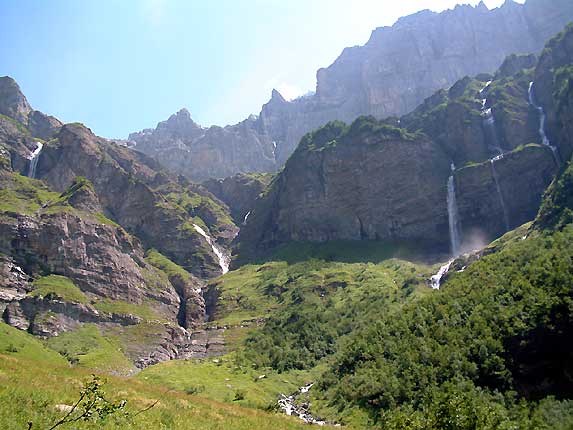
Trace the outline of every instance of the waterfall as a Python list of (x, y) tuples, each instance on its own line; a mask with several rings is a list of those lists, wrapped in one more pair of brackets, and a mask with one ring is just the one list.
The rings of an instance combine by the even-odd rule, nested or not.
[(246, 225), (247, 223), (247, 221), (251, 213), (251, 211), (247, 212), (247, 213), (244, 218), (242, 225)]
[(501, 155), (503, 151), (500, 145), (495, 126), (495, 119), (493, 115), (492, 108), (487, 107), (487, 99), (485, 93), (488, 89), (492, 82), (493, 81), (488, 81), (484, 87), (480, 90), (480, 94), (482, 106), (481, 113), (483, 118), (483, 124), (484, 132), (488, 148), (493, 152), (496, 152)]
[(510, 226), (509, 217), (505, 204), (502, 193), (497, 172), (495, 168), (495, 161), (502, 159), (504, 155), (500, 155), (490, 160), (491, 170), (492, 170), (492, 174), (502, 208), (504, 220), (505, 228), (506, 232), (510, 230)]
[(560, 165), (560, 161), (558, 153), (556, 147), (552, 145), (546, 134), (545, 127), (546, 119), (546, 115), (542, 106), (536, 104), (535, 95), (534, 82), (532, 81), (529, 85), (528, 96), (530, 105), (535, 108), (538, 112), (540, 117), (539, 129), (538, 131), (543, 145), (548, 146), (552, 150), (555, 161), (557, 165)]
[(36, 171), (39, 158), (41, 152), (43, 147), (43, 145), (41, 142), (37, 142), (37, 147), (32, 153), (30, 158), (30, 162), (27, 176), (31, 178), (35, 178), (36, 176)]
[(454, 261), (454, 258), (440, 268), (437, 274), (432, 276), (430, 279), (430, 285), (432, 289), (440, 290), (441, 282), (444, 277), (449, 271), (450, 268)]
[(214, 253), (217, 257), (223, 274), (227, 273), (229, 270), (230, 259), (221, 248), (218, 247), (215, 242), (202, 228), (195, 224), (193, 224), (194, 229), (202, 236), (204, 237), (211, 247)]
[(458, 211), (455, 190), (455, 178), (454, 176), (455, 166), (452, 162), (451, 167), (452, 173), (448, 179), (447, 188), (447, 204), (449, 227), (451, 250), (453, 256), (458, 256), (460, 253), (461, 239)]

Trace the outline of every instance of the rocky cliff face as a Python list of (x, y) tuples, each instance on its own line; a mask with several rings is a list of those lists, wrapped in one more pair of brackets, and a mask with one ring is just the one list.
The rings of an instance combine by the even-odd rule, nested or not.
[(22, 123), (26, 123), (29, 115), (32, 111), (32, 109), (17, 83), (11, 77), (5, 76), (0, 78), (0, 114), (4, 115)]
[(153, 156), (163, 164), (175, 172), (186, 176), (195, 181), (200, 181), (210, 178), (223, 178), (239, 172), (266, 172), (275, 170), (276, 166), (274, 152), (274, 147), (270, 137), (257, 132), (254, 126), (255, 120), (250, 118), (234, 126), (202, 128), (192, 120), (189, 113), (185, 108), (173, 115), (166, 121), (159, 123), (156, 129), (133, 133), (129, 136), (129, 140), (135, 142), (135, 149)]
[(426, 136), (410, 134), (389, 125), (381, 124), (372, 118), (360, 118), (349, 127), (336, 121), (306, 136), (285, 167), (273, 182), (267, 194), (260, 198), (240, 235), (241, 246), (254, 242), (258, 248), (266, 249), (287, 241), (372, 240), (397, 241), (417, 241), (421, 245), (432, 241), (447, 250), (448, 224), (444, 189), (450, 169), (449, 160), (442, 148), (429, 140)]
[(193, 224), (204, 225), (213, 237), (225, 243), (233, 238), (236, 230), (223, 205), (213, 200), (207, 192), (186, 182), (177, 182), (160, 170), (157, 163), (140, 154), (110, 143), (93, 135), (90, 130), (80, 125), (65, 125), (54, 140), (45, 146), (37, 167), (37, 177), (43, 179), (58, 191), (63, 192), (77, 176), (84, 176), (92, 182), (106, 214), (141, 240), (147, 248), (155, 248), (198, 276), (207, 277), (221, 273), (218, 259), (208, 242), (194, 229)]
[[(461, 251), (471, 250), (534, 218), (543, 194), (559, 167), (559, 159), (570, 155), (571, 136), (567, 127), (571, 120), (568, 101), (571, 97), (573, 55), (568, 54), (573, 26), (551, 41), (536, 66), (534, 57), (511, 56), (494, 75), (482, 74), (473, 79), (464, 77), (448, 90), (438, 91), (411, 113), (400, 118), (377, 121), (374, 117), (361, 117), (350, 126), (335, 122), (305, 136), (283, 170), (273, 181), (268, 191), (260, 197), (239, 236), (239, 254), (256, 255), (282, 243), (293, 241), (324, 241), (344, 239), (402, 242), (416, 241), (418, 247), (425, 247), (431, 255), (448, 249), (452, 211), (447, 204), (454, 196)], [(555, 139), (551, 143), (562, 156), (557, 158), (540, 130), (542, 116), (536, 103), (531, 103), (530, 87), (533, 80), (539, 92), (539, 99), (555, 117)], [(547, 89), (543, 84), (543, 70), (549, 74)], [(452, 190), (447, 187), (451, 175)]]
[[(138, 368), (169, 359), (203, 356), (207, 353), (221, 353), (221, 340), (202, 331), (195, 333), (205, 320), (205, 304), (201, 292), (203, 282), (188, 272), (207, 278), (219, 275), (223, 268), (212, 244), (218, 243), (218, 251), (231, 241), (237, 231), (225, 205), (204, 188), (181, 177), (174, 177), (165, 172), (155, 160), (96, 136), (81, 124), (62, 125), (57, 119), (26, 107), (25, 98), (13, 80), (7, 80), (10, 93), (1, 103), (8, 115), (0, 114), (0, 284), (0, 316), (6, 323), (39, 336), (52, 337), (68, 332), (75, 333), (87, 324), (95, 325), (100, 333), (119, 344), (123, 353)], [(196, 225), (212, 237), (212, 243), (199, 233)], [(156, 250), (170, 255), (186, 268), (179, 266)], [(209, 342), (216, 346), (209, 350)]]
[(557, 147), (562, 160), (569, 160), (573, 153), (573, 24), (570, 24), (563, 32), (549, 42), (542, 54), (535, 70), (533, 93), (536, 103), (542, 107), (546, 116), (546, 131), (549, 141)]
[(236, 225), (243, 225), (250, 215), (250, 211), (254, 206), (256, 200), (269, 184), (272, 178), (272, 174), (257, 174), (253, 173), (249, 174), (240, 173), (224, 179), (211, 179), (204, 182), (203, 185), (218, 198), (227, 204), (230, 210)]
[[(183, 328), (193, 328), (204, 320), (204, 312), (181, 312), (182, 309), (193, 309), (187, 303), (197, 303), (196, 309), (201, 309), (202, 298), (197, 291), (203, 284), (191, 275), (176, 281), (148, 262), (139, 241), (101, 214), (97, 196), (91, 184), (85, 179), (75, 181), (65, 193), (60, 194), (49, 191), (45, 185), (3, 169), (0, 173), (3, 202), (0, 219), (0, 272), (4, 275), (0, 281), (0, 314), (5, 323), (39, 336), (50, 337), (78, 329), (83, 323), (95, 324), (103, 331), (131, 332), (142, 325), (155, 324), (157, 330), (166, 334), (178, 333), (175, 351), (191, 343), (190, 336)], [(135, 339), (139, 353), (131, 357), (137, 365), (153, 362), (153, 357), (162, 357), (167, 353), (158, 345)]]
[[(360, 115), (372, 115), (377, 118), (407, 114), (437, 90), (449, 87), (464, 76), (473, 76), (483, 72), (492, 73), (499, 67), (507, 56), (514, 53), (538, 53), (548, 39), (560, 31), (573, 17), (573, 4), (568, 0), (527, 0), (524, 5), (508, 0), (499, 8), (490, 11), (482, 2), (476, 7), (465, 5), (440, 13), (425, 11), (401, 19), (391, 27), (375, 29), (365, 46), (346, 48), (332, 65), (318, 71), (316, 93), (288, 102), (274, 89), (270, 102), (264, 105), (258, 118), (245, 121), (239, 125), (220, 129), (206, 141), (197, 137), (198, 127), (181, 127), (182, 134), (172, 133), (167, 139), (159, 125), (156, 130), (133, 134), (129, 137), (138, 143), (138, 149), (156, 157), (167, 167), (194, 179), (221, 178), (240, 172), (271, 171), (283, 165), (295, 149), (303, 135), (333, 120), (352, 121)], [(237, 135), (242, 127), (243, 139)], [(175, 122), (173, 116), (168, 122)]]

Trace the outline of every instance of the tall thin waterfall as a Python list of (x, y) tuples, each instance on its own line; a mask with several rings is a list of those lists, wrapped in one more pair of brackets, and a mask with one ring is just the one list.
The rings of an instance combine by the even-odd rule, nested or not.
[(502, 192), (499, 181), (499, 177), (495, 168), (495, 161), (503, 158), (503, 154), (499, 156), (494, 158), (490, 160), (492, 174), (502, 208), (504, 220), (505, 227), (505, 231), (510, 231), (510, 225), (508, 212), (504, 201)]
[(499, 154), (503, 154), (503, 150), (500, 145), (497, 133), (495, 126), (495, 119), (493, 115), (492, 108), (487, 107), (487, 98), (485, 93), (491, 85), (492, 81), (488, 81), (484, 87), (480, 90), (480, 94), (482, 105), (481, 113), (483, 118), (483, 126), (484, 132), (487, 142), (488, 149)]
[(248, 211), (245, 216), (243, 221), (242, 225), (246, 225), (249, 217), (251, 213), (251, 211)]
[(495, 119), (493, 115), (492, 109), (487, 107), (487, 103), (486, 92), (493, 81), (488, 81), (480, 93), (482, 104), (483, 127), (488, 144), (488, 149), (493, 152), (497, 152), (498, 155), (490, 159), (490, 163), (493, 177), (499, 199), (503, 212), (505, 230), (508, 231), (510, 226), (509, 217), (501, 189), (498, 175), (495, 166), (495, 162), (504, 158), (504, 152), (500, 145), (495, 126)]
[(210, 237), (202, 228), (195, 224), (193, 224), (194, 229), (202, 236), (204, 237), (211, 247), (215, 255), (216, 255), (223, 274), (227, 273), (229, 271), (230, 259), (225, 253), (222, 249), (217, 246), (213, 238)]
[(556, 147), (552, 145), (546, 134), (545, 127), (546, 119), (546, 115), (542, 106), (536, 104), (534, 82), (530, 82), (528, 93), (529, 102), (538, 112), (540, 116), (539, 130), (539, 134), (543, 145), (548, 146), (552, 150), (554, 158), (557, 164), (560, 165), (560, 161), (558, 152)]
[(451, 168), (451, 174), (448, 179), (447, 188), (447, 204), (449, 227), (451, 250), (453, 256), (457, 256), (460, 254), (461, 242), (461, 238), (459, 218), (455, 190), (455, 178), (454, 176), (455, 166), (452, 161)]
[(39, 158), (41, 152), (43, 147), (43, 145), (41, 142), (37, 142), (37, 147), (32, 153), (30, 158), (30, 162), (28, 172), (28, 177), (33, 178), (37, 177), (36, 176), (36, 171)]

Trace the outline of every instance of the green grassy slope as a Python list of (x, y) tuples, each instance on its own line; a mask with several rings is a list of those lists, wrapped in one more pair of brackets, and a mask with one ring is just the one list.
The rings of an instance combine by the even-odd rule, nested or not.
[[(44, 347), (38, 339), (0, 323), (0, 428), (7, 430), (19, 430), (27, 428), (28, 421), (33, 422), (33, 429), (47, 429), (65, 414), (58, 405), (71, 405), (77, 398), (83, 382), (90, 379), (92, 371), (70, 367), (63, 358), (56, 353)], [(172, 430), (242, 430), (263, 429), (290, 430), (300, 429), (300, 422), (294, 418), (282, 416), (205, 399), (184, 393), (171, 391), (136, 379), (106, 376), (104, 389), (111, 400), (127, 400), (127, 410), (132, 412), (140, 410), (160, 400), (156, 406), (130, 420), (110, 418), (102, 423), (78, 422), (66, 428), (108, 430), (130, 429), (147, 430), (167, 429)]]

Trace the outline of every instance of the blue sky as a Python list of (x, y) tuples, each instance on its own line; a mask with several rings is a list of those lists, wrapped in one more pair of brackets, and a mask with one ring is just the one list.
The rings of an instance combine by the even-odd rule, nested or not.
[[(124, 138), (129, 132), (151, 127), (183, 107), (187, 107), (196, 121), (203, 125), (236, 123), (252, 113), (258, 113), (262, 104), (268, 101), (272, 87), (277, 88), (287, 97), (293, 97), (314, 89), (316, 69), (331, 64), (344, 47), (366, 43), (373, 28), (393, 24), (398, 17), (426, 8), (438, 11), (453, 7), (460, 0), (122, 0), (0, 0), (0, 76), (9, 75), (16, 79), (34, 108), (56, 116), (65, 122), (81, 121), (101, 136)], [(499, 6), (504, 0), (485, 0), (490, 8)], [(476, 5), (478, 0), (464, 2)]]

